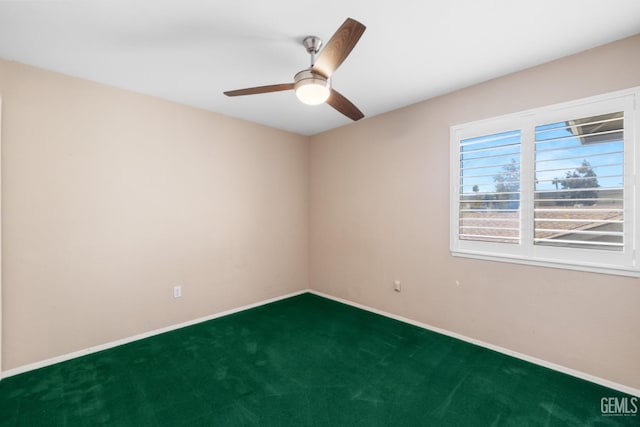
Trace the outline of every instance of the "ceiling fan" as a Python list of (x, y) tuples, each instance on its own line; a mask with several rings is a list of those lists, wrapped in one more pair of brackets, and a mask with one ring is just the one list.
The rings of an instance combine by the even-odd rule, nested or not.
[(229, 97), (275, 92), (295, 89), (296, 95), (301, 102), (310, 105), (318, 105), (325, 102), (344, 115), (355, 121), (362, 119), (364, 115), (355, 105), (337, 91), (331, 87), (331, 76), (344, 61), (355, 46), (366, 29), (364, 25), (354, 19), (348, 18), (331, 38), (322, 51), (320, 51), (322, 43), (321, 39), (315, 36), (308, 36), (303, 40), (303, 44), (311, 57), (311, 67), (295, 74), (293, 83), (278, 84), (228, 91), (223, 93)]

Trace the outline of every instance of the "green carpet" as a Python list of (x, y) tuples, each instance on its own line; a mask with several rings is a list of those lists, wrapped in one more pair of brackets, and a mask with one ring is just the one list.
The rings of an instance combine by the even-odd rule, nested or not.
[(640, 416), (602, 416), (600, 402), (603, 397), (626, 397), (621, 393), (448, 337), (309, 294), (298, 296), (9, 378), (0, 381), (0, 426), (350, 426), (455, 426), (640, 425)]

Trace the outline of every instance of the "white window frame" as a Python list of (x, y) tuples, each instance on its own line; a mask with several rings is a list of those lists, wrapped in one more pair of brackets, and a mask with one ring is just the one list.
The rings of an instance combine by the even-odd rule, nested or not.
[[(593, 272), (640, 277), (640, 268), (636, 252), (637, 234), (640, 229), (638, 220), (639, 204), (636, 193), (640, 183), (637, 169), (640, 164), (640, 152), (637, 128), (640, 122), (640, 87), (629, 89), (478, 121), (452, 126), (450, 132), (451, 197), (450, 202), (450, 251), (453, 256), (457, 256)], [(610, 113), (624, 110), (624, 247), (622, 251), (552, 247), (533, 244), (534, 211), (535, 126), (581, 117)], [(476, 241), (459, 239), (460, 158), (460, 141), (471, 138), (514, 130), (521, 130), (520, 187), (520, 244)]]

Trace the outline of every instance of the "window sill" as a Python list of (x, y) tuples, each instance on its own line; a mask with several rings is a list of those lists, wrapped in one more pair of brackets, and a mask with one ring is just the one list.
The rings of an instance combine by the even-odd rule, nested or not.
[(543, 267), (578, 271), (603, 274), (632, 277), (640, 277), (640, 270), (636, 269), (605, 265), (566, 263), (556, 262), (549, 260), (534, 260), (517, 256), (499, 255), (492, 255), (485, 253), (479, 253), (472, 251), (465, 251), (457, 250), (451, 252), (451, 256), (477, 259), (489, 261), (502, 262)]

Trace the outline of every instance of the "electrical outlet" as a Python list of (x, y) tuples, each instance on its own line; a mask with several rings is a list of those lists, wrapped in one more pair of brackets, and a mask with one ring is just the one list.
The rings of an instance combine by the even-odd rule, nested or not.
[(182, 295), (182, 291), (181, 286), (174, 286), (173, 289), (173, 297), (176, 298), (180, 298)]

